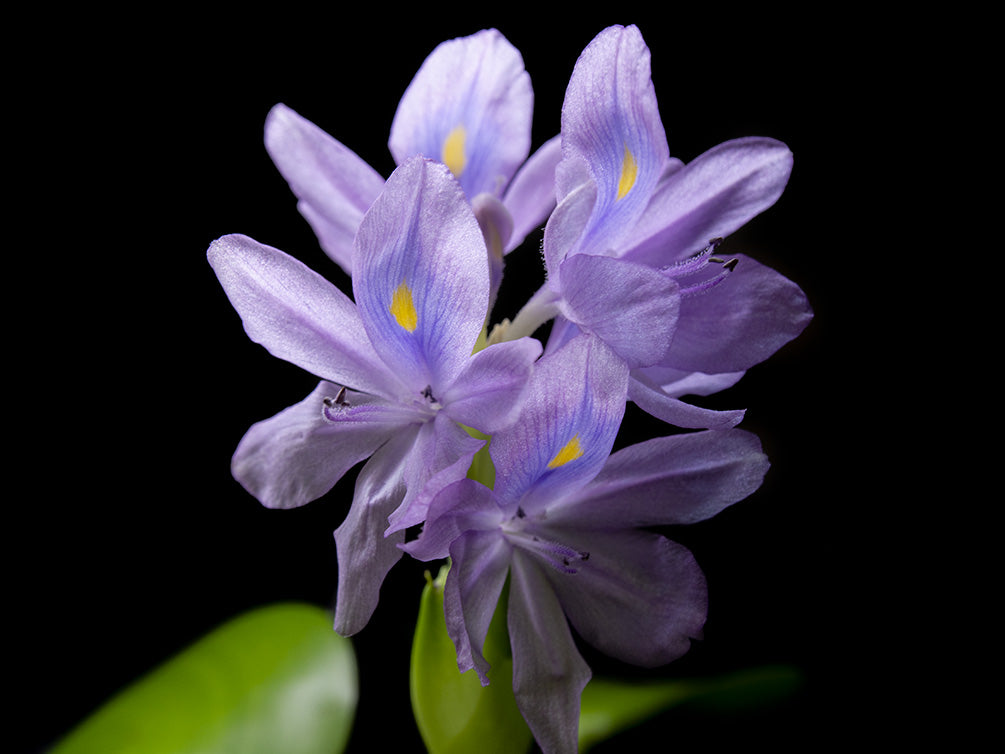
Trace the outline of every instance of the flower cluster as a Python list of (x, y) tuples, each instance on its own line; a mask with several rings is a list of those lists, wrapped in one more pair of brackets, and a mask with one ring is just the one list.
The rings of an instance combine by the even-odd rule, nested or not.
[[(442, 43), (425, 61), (400, 101), (388, 142), (398, 167), (386, 180), (344, 145), (288, 108), (278, 104), (266, 119), (265, 144), (327, 254), (351, 276), (352, 298), (293, 257), (241, 235), (226, 236), (211, 244), (208, 258), (252, 340), (322, 379), (306, 399), (249, 429), (232, 459), (234, 477), (268, 507), (296, 507), (324, 495), (349, 469), (362, 462), (349, 512), (335, 534), (339, 568), (335, 625), (344, 636), (360, 631), (373, 613), (384, 577), (403, 554), (422, 560), (450, 559), (444, 595), (446, 624), (462, 671), (472, 669), (488, 683), (483, 644), (505, 584), (516, 702), (544, 752), (575, 752), (580, 693), (591, 673), (573, 643), (572, 630), (605, 653), (642, 666), (662, 665), (684, 654), (706, 619), (706, 588), (701, 571), (688, 550), (643, 527), (705, 520), (756, 490), (769, 466), (756, 436), (736, 427), (744, 412), (703, 410), (681, 398), (721, 391), (802, 331), (813, 315), (799, 286), (748, 257), (719, 255), (725, 238), (780, 197), (793, 162), (787, 146), (765, 137), (724, 142), (687, 164), (671, 157), (650, 76), (648, 49), (637, 27), (612, 26), (600, 33), (581, 54), (567, 87), (560, 132), (530, 156), (532, 89), (519, 52), (495, 29)], [(492, 311), (506, 256), (543, 224), (544, 283), (512, 321), (492, 322)], [(611, 453), (628, 401), (680, 430)], [(473, 478), (471, 461), (487, 442), (495, 479)], [(550, 321), (546, 343), (534, 337)]]

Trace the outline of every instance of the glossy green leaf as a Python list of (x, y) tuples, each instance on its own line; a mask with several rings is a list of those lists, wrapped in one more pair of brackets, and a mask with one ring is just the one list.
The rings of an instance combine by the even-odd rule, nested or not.
[(584, 751), (603, 740), (672, 708), (687, 703), (725, 712), (773, 703), (791, 694), (801, 682), (801, 676), (796, 669), (786, 666), (766, 666), (742, 671), (717, 677), (646, 682), (626, 682), (597, 678), (592, 679), (583, 691), (579, 732), (580, 751)]
[(272, 754), (336, 754), (345, 748), (355, 713), (358, 687), (355, 657), (350, 641), (335, 634), (329, 612), (308, 604), (284, 603), (253, 610), (225, 623), (116, 695), (52, 749), (51, 754)]
[(410, 685), (413, 710), (419, 730), (430, 754), (524, 754), (529, 750), (532, 736), (517, 708), (512, 689), (512, 664), (505, 624), (505, 593), (486, 638), (484, 655), (491, 666), (488, 686), (483, 687), (474, 670), (461, 674), (458, 669), (455, 648), (446, 630), (443, 608), (443, 585), (447, 570), (445, 565), (436, 580), (429, 579), (423, 591), (412, 650)]

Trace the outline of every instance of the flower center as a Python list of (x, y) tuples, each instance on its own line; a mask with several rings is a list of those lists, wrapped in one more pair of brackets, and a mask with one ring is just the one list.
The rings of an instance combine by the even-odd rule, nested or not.
[(516, 515), (501, 527), (503, 534), (512, 544), (536, 555), (552, 568), (561, 573), (574, 574), (578, 572), (581, 563), (589, 559), (591, 553), (577, 550), (559, 542), (535, 533), (527, 524), (528, 520), (522, 508), (518, 508)]
[(427, 385), (420, 394), (428, 407), (434, 411), (441, 410), (442, 406), (433, 395), (431, 385)]
[(430, 420), (442, 406), (437, 402), (429, 385), (410, 401), (392, 402), (375, 401), (370, 397), (357, 393), (349, 395), (346, 387), (341, 386), (335, 395), (322, 398), (321, 412), (324, 419), (333, 423), (355, 423), (359, 422), (400, 424), (420, 423)]

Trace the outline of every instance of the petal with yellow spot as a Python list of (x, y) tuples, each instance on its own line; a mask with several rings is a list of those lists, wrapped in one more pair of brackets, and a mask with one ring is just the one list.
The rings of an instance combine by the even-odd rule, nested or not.
[(583, 455), (583, 450), (579, 442), (578, 435), (576, 435), (565, 444), (562, 448), (549, 462), (546, 466), (550, 469), (558, 468), (578, 458)]
[(411, 291), (404, 279), (395, 290), (392, 296), (390, 311), (399, 325), (410, 333), (416, 330), (418, 322), (418, 318)]
[(620, 200), (626, 196), (632, 188), (637, 178), (638, 166), (634, 157), (626, 144), (625, 146), (621, 174), (619, 181), (616, 200)]
[(463, 125), (457, 125), (448, 135), (444, 141), (441, 155), (442, 161), (456, 177), (460, 177), (466, 165), (466, 155), (465, 151), (466, 131)]

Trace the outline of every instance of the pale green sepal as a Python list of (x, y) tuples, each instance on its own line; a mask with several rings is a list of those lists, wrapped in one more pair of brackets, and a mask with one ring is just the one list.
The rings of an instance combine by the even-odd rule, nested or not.
[(413, 711), (421, 736), (430, 754), (526, 754), (532, 742), (532, 736), (517, 708), (512, 688), (512, 664), (505, 625), (505, 589), (486, 639), (483, 655), (491, 666), (488, 686), (483, 687), (475, 671), (459, 672), (455, 647), (446, 630), (443, 606), (443, 587), (448, 567), (444, 565), (435, 581), (429, 578), (422, 594), (412, 650), (410, 684)]
[(491, 437), (473, 428), (465, 426), (464, 428), (472, 437), (486, 441), (485, 445), (477, 451), (473, 457), (471, 465), (467, 473), (467, 477), (482, 484), (491, 489), (494, 487), (495, 475), (495, 468), (489, 452)]
[(337, 754), (346, 748), (355, 714), (358, 692), (356, 660), (350, 641), (335, 634), (331, 612), (309, 604), (283, 603), (252, 610), (229, 620), (114, 696), (55, 746), (49, 754), (274, 754)]
[(724, 712), (771, 704), (791, 694), (801, 682), (801, 675), (796, 669), (786, 666), (765, 666), (716, 677), (644, 682), (631, 682), (594, 678), (587, 685), (582, 694), (579, 730), (579, 749), (584, 752), (596, 744), (674, 707), (687, 703)]
[(477, 339), (474, 347), (472, 353), (477, 353), (487, 347), (488, 343), (488, 316), (486, 319), (486, 325), (484, 325)]

